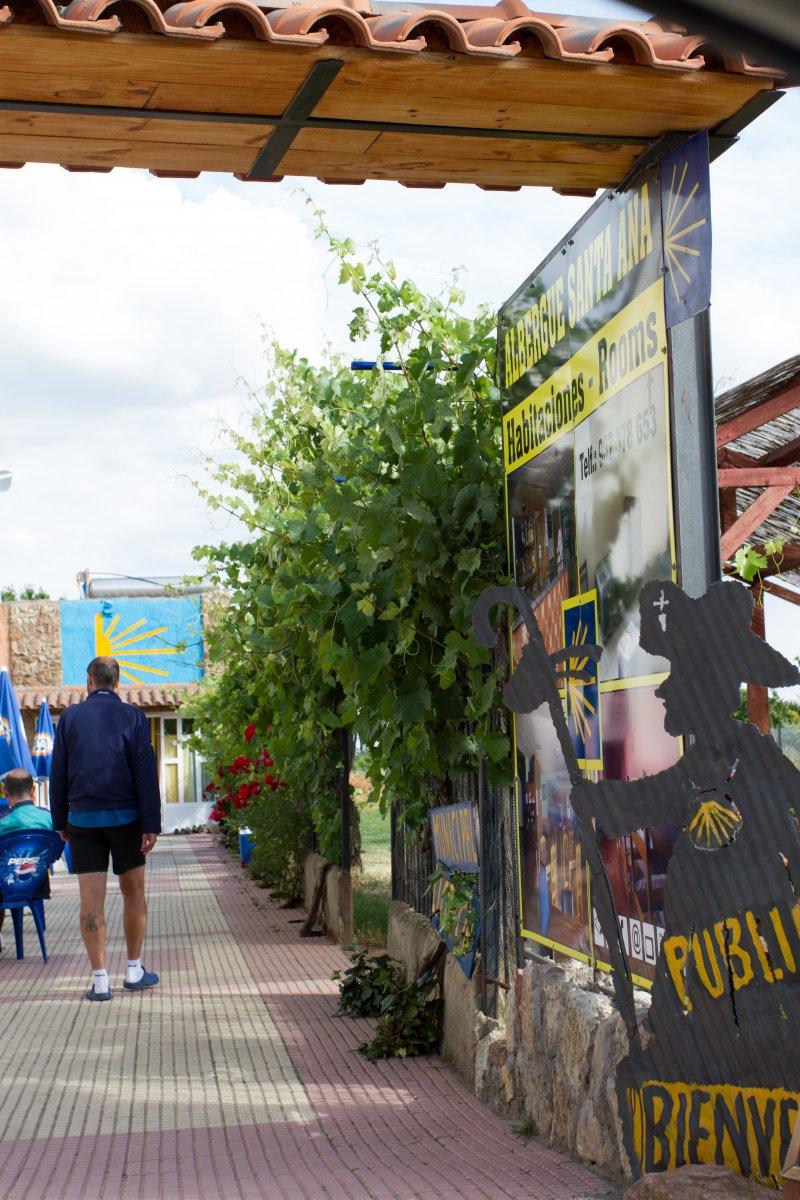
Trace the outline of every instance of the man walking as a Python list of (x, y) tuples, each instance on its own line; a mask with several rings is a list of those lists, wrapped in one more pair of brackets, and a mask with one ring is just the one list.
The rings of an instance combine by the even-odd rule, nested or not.
[(87, 666), (87, 700), (63, 713), (56, 730), (50, 780), (50, 796), (53, 827), (70, 846), (73, 871), (78, 875), (80, 894), (80, 928), (92, 968), (92, 983), (85, 997), (92, 1001), (110, 1000), (111, 992), (105, 959), (106, 934), (104, 913), (109, 857), (118, 880), (123, 900), (123, 924), (129, 957), (124, 988), (137, 992), (158, 984), (158, 976), (142, 967), (141, 954), (147, 916), (144, 884), (145, 856), (154, 846), (161, 829), (161, 807), (155, 760), (147, 720), (140, 709), (122, 702), (116, 691), (119, 681), (119, 665), (112, 657), (97, 657)]

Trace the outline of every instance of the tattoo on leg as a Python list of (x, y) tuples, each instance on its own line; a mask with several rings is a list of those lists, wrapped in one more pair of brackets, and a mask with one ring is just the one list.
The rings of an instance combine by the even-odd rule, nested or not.
[(86, 932), (96, 932), (104, 922), (104, 918), (92, 912), (81, 915), (81, 925)]

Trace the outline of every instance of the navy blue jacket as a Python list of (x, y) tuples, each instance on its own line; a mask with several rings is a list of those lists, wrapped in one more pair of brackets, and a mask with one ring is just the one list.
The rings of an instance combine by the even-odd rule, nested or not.
[(69, 811), (129, 808), (139, 809), (144, 833), (161, 833), (161, 805), (155, 758), (150, 738), (149, 724), (141, 709), (125, 703), (111, 690), (100, 689), (90, 693), (85, 701), (63, 712), (56, 729), (50, 779), (50, 804), (54, 830), (66, 830)]

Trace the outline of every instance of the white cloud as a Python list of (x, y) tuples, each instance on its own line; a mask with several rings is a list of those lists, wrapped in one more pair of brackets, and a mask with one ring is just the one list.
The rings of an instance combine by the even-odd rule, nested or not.
[(188, 569), (192, 544), (206, 540), (213, 528), (198, 498), (175, 478), (192, 466), (193, 448), (214, 449), (216, 418), (235, 419), (239, 409), (236, 377), (259, 378), (262, 322), (288, 343), (301, 336), (307, 352), (318, 353), (323, 341), (319, 251), (299, 213), (279, 202), (267, 207), (220, 185), (188, 197), (175, 184), (138, 172), (116, 172), (109, 176), (69, 175), (57, 168), (33, 167), (0, 175), (0, 218), (4, 231), (3, 287), (0, 296), (0, 421), (3, 463), (16, 472), (12, 491), (3, 497), (3, 582), (39, 581), (57, 593), (71, 590), (74, 572), (84, 566), (118, 571), (163, 572)]

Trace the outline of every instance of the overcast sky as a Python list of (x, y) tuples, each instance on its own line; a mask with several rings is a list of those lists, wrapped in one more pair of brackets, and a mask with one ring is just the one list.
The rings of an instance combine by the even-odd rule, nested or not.
[[(108, 175), (70, 174), (58, 167), (32, 166), (0, 173), (0, 225), (3, 251), (0, 302), (0, 467), (14, 470), (13, 490), (0, 496), (0, 584), (40, 584), (56, 595), (76, 596), (76, 571), (179, 574), (192, 569), (191, 546), (225, 535), (224, 521), (210, 518), (185, 480), (202, 452), (219, 452), (217, 421), (237, 421), (242, 408), (241, 378), (259, 381), (262, 326), (314, 358), (326, 342), (347, 353), (345, 306), (331, 295), (335, 277), (313, 236), (312, 219), (292, 180), (278, 185), (242, 184), (218, 174), (178, 183), (119, 168)], [(714, 274), (712, 305), (714, 375), (726, 387), (800, 351), (800, 289), (797, 283), (800, 95), (789, 93), (712, 167)], [(435, 286), (454, 265), (463, 265), (470, 303), (500, 304), (589, 204), (537, 188), (506, 195), (455, 184), (431, 193), (384, 183), (329, 188), (313, 182), (306, 185), (336, 231), (363, 243), (379, 238), (386, 254), (423, 286)], [(797, 613), (776, 604), (769, 636), (794, 654), (800, 653)], [(631, 14), (622, 4), (574, 0), (563, 7), (592, 15)]]

